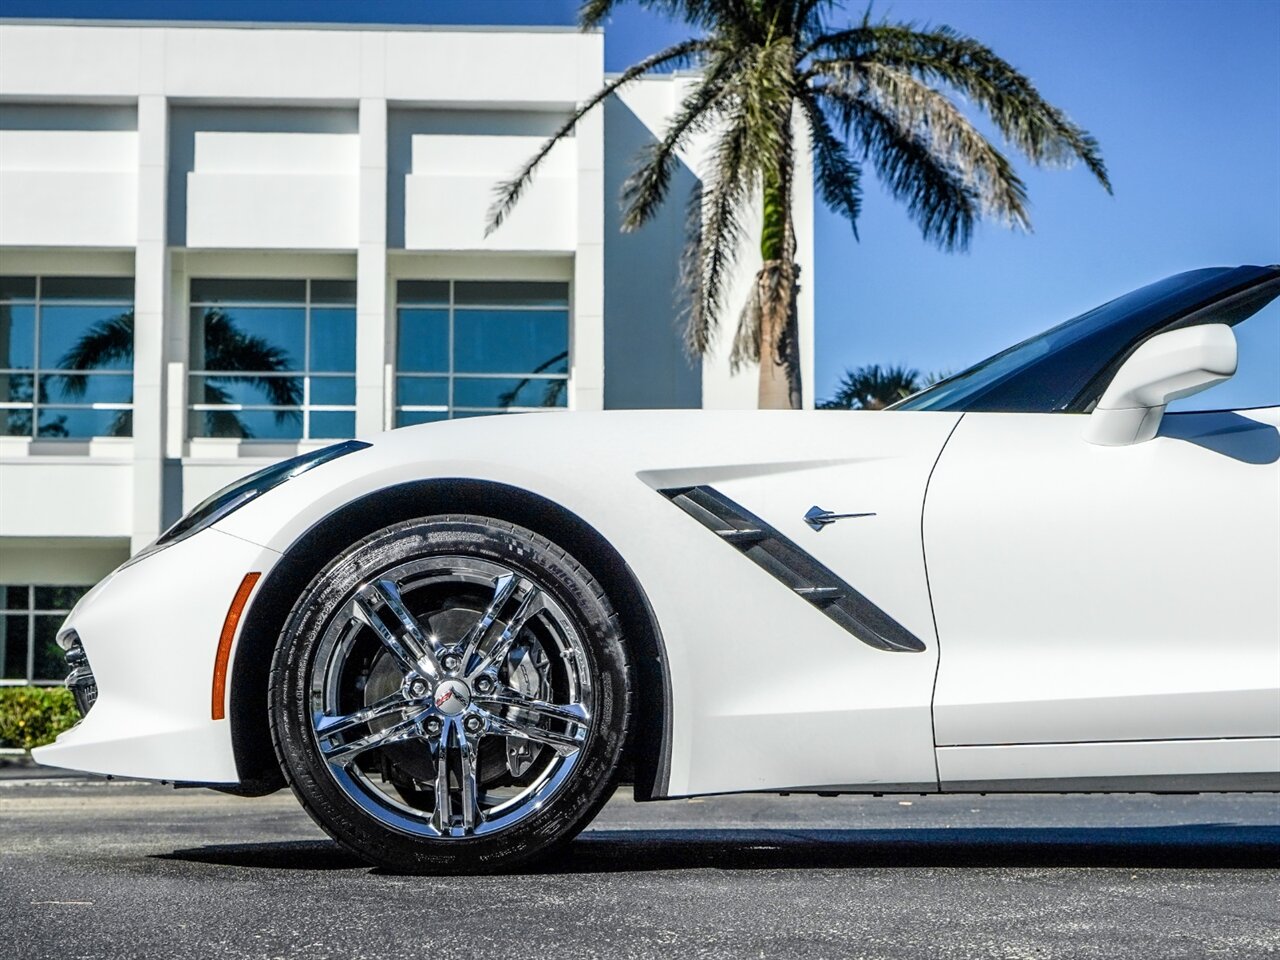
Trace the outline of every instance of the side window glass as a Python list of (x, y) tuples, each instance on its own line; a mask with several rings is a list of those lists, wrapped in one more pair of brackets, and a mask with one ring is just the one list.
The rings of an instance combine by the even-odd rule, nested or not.
[(1276, 299), (1255, 314), (1234, 327), (1238, 348), (1238, 365), (1236, 374), (1229, 380), (1201, 393), (1175, 401), (1167, 409), (1172, 412), (1239, 410), (1252, 408), (1280, 406), (1280, 299)]

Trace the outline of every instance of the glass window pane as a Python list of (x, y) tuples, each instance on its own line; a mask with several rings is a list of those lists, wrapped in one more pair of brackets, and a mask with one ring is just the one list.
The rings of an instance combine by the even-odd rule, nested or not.
[(131, 311), (108, 306), (68, 305), (58, 306), (43, 304), (40, 317), (39, 363), (42, 369), (130, 369), (133, 357), (133, 317)]
[(402, 427), (424, 423), (442, 421), (448, 418), (448, 413), (443, 411), (411, 411), (397, 410), (396, 415), (396, 427)]
[(132, 399), (132, 389), (133, 379), (131, 374), (90, 374), (82, 375), (60, 374), (45, 374), (40, 377), (41, 389), (40, 403), (84, 404), (101, 403), (130, 403)]
[(454, 384), (454, 403), (460, 407), (561, 407), (566, 405), (567, 381), (563, 379), (521, 378), (474, 378), (458, 377)]
[(34, 378), (28, 374), (0, 374), (0, 402), (8, 402), (27, 403), (33, 400)]
[(302, 416), (300, 411), (224, 411), (192, 411), (190, 417), (190, 434), (194, 437), (215, 437), (244, 439), (287, 440), (302, 439)]
[(54, 611), (69, 612), (89, 588), (84, 586), (34, 586), (34, 609), (46, 611)]
[(449, 344), (448, 311), (436, 309), (400, 308), (398, 312), (397, 369), (403, 372), (447, 372), (449, 368), (448, 355)]
[(0, 369), (32, 369), (34, 365), (35, 305), (13, 304), (0, 304)]
[(354, 306), (356, 299), (356, 284), (354, 280), (312, 280), (311, 285), (311, 304), (348, 304)]
[(311, 315), (310, 369), (314, 371), (355, 371), (356, 334), (356, 316), (354, 308), (312, 308)]
[(276, 372), (302, 369), (305, 355), (305, 307), (235, 307), (227, 309), (192, 309), (193, 327), (191, 369), (196, 370), (215, 370), (245, 372)]
[(310, 403), (314, 405), (355, 405), (355, 377), (311, 377)]
[(397, 377), (397, 403), (403, 406), (448, 405), (448, 378), (418, 377)]
[(46, 277), (41, 278), (40, 294), (43, 301), (59, 300), (118, 301), (132, 303), (134, 296), (134, 277)]
[(24, 585), (6, 585), (0, 593), (0, 598), (3, 602), (5, 611), (26, 611), (29, 607), (29, 588)]
[(26, 615), (10, 615), (0, 617), (0, 679), (26, 679), (27, 667), (27, 647), (28, 619)]
[(251, 279), (191, 279), (190, 284), (190, 303), (195, 304), (218, 303), (285, 303), (304, 304), (306, 296), (306, 280)]
[(457, 310), (455, 316), (455, 369), (462, 372), (525, 373), (557, 373), (567, 371), (568, 343), (568, 313), (563, 311), (529, 311)]
[(10, 410), (0, 411), (0, 431), (7, 436), (32, 436), (33, 416), (31, 409), (26, 410)]
[(64, 619), (64, 615), (35, 616), (34, 658), (32, 680), (62, 680), (67, 676), (68, 670), (63, 652), (56, 642), (56, 634)]
[(47, 407), (42, 406), (39, 410), (37, 437), (48, 439), (85, 439), (95, 437), (127, 437), (132, 435), (132, 412), (128, 410), (97, 410), (85, 408)]
[(21, 299), (34, 299), (35, 295), (36, 283), (34, 277), (7, 276), (0, 276), (0, 300)]
[(568, 284), (563, 282), (505, 281), (457, 281), (454, 287), (454, 301), (456, 305), (500, 306), (525, 306), (568, 307)]
[(353, 437), (355, 433), (355, 412), (314, 411), (309, 414), (310, 424), (310, 437), (318, 439), (344, 439)]
[(429, 305), (447, 305), (449, 301), (449, 281), (400, 280), (397, 284), (397, 300), (398, 304)]
[(190, 404), (241, 404), (251, 406), (272, 406), (299, 407), (303, 400), (303, 379), (298, 377), (206, 376), (191, 376)]

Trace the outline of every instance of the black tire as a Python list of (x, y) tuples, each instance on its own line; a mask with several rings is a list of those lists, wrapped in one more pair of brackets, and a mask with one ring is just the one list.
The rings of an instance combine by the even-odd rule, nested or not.
[[(480, 873), (506, 870), (565, 844), (591, 820), (614, 790), (632, 711), (632, 664), (613, 608), (599, 583), (572, 556), (542, 536), (504, 521), (472, 515), (442, 515), (407, 521), (382, 529), (350, 547), (319, 573), (293, 606), (275, 651), (269, 681), (270, 722), (275, 749), (288, 783), (307, 812), (330, 836), (369, 862), (398, 873)], [(579, 632), (567, 668), (589, 678), (590, 714), (574, 735), (584, 738), (554, 791), (517, 821), (486, 834), (432, 836), (396, 827), (393, 817), (352, 787), (353, 778), (326, 760), (313, 718), (317, 656), (336, 649), (334, 630), (360, 631), (350, 614), (358, 591), (388, 571), (457, 556), (507, 569), (556, 606), (558, 622)], [(452, 797), (449, 765), (457, 754), (447, 752), (449, 718), (439, 718), (446, 725), (445, 739), (376, 748), (385, 752), (416, 746), (444, 765), (445, 798)], [(554, 766), (560, 754), (553, 748), (533, 743), (530, 748)], [(440, 709), (437, 686), (417, 705)], [(469, 711), (484, 698), (471, 689), (463, 698)], [(474, 746), (470, 771), (479, 770), (481, 746)], [(500, 745), (514, 742), (500, 732), (491, 738)], [(383, 723), (401, 723), (408, 709)], [(463, 717), (458, 716), (455, 728), (460, 739)], [(366, 666), (364, 688), (372, 683)], [(471, 743), (485, 743), (478, 734)]]

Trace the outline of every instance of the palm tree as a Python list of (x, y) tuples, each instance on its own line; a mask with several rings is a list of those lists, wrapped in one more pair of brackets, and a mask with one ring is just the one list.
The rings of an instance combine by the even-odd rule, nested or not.
[(818, 408), (827, 410), (850, 409), (880, 410), (944, 378), (946, 374), (930, 374), (922, 376), (918, 370), (899, 365), (890, 365), (882, 368), (879, 364), (872, 364), (845, 371), (834, 395), (818, 404)]
[[(855, 226), (860, 207), (863, 166), (869, 164), (895, 198), (903, 202), (927, 239), (946, 250), (965, 249), (977, 222), (985, 217), (1029, 229), (1025, 185), (1004, 154), (981, 133), (948, 95), (957, 92), (988, 116), (1005, 140), (1035, 165), (1068, 165), (1079, 159), (1109, 192), (1111, 188), (1096, 140), (1043, 98), (1028, 79), (983, 44), (952, 29), (863, 20), (845, 29), (829, 29), (823, 19), (839, 0), (635, 0), (643, 6), (686, 21), (698, 35), (645, 58), (611, 80), (575, 111), (510, 180), (499, 185), (487, 226), (490, 232), (502, 225), (554, 144), (571, 134), (578, 121), (623, 86), (654, 70), (698, 66), (700, 75), (674, 114), (663, 136), (644, 150), (623, 189), (623, 229), (634, 231), (649, 220), (665, 200), (678, 154), (699, 133), (711, 136), (709, 168), (689, 199), (689, 227), (684, 260), (687, 347), (697, 356), (710, 348), (723, 312), (727, 279), (744, 235), (744, 214), (757, 203), (761, 212), (760, 249), (763, 261), (747, 303), (742, 308), (730, 358), (736, 370), (745, 362), (760, 362), (760, 406), (799, 407), (801, 394), (796, 305), (799, 278), (791, 213), (797, 120), (807, 125), (817, 191), (824, 203)], [(579, 14), (583, 29), (598, 27), (622, 0), (584, 0)]]
[[(213, 308), (204, 313), (205, 343), (204, 367), (207, 371), (270, 373), (289, 370), (289, 353), (258, 336), (246, 334), (236, 326), (234, 318), (221, 309)], [(95, 322), (59, 361), (59, 369), (84, 372), (61, 375), (64, 393), (71, 399), (85, 396), (88, 384), (86, 373), (116, 363), (132, 362), (134, 345), (134, 313), (127, 312)], [(302, 403), (302, 391), (298, 378), (261, 376), (237, 377), (262, 390), (271, 405), (297, 407)], [(208, 436), (253, 439), (253, 432), (234, 411), (204, 411)], [(205, 378), (199, 403), (230, 404), (233, 399), (228, 391)], [(112, 435), (129, 435), (131, 419), (130, 411), (121, 411), (116, 417), (111, 430)], [(275, 417), (277, 423), (284, 423), (301, 415), (295, 410), (277, 410)]]

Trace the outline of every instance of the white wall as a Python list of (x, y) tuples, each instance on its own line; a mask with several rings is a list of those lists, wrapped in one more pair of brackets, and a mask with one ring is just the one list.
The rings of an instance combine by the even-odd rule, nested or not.
[(486, 237), (484, 231), (496, 184), (510, 178), (566, 117), (558, 112), (416, 110), (396, 112), (392, 150), (409, 152), (409, 168), (404, 174), (403, 247), (418, 250), (571, 251), (577, 248), (578, 162), (576, 137), (561, 143), (549, 154), (516, 210), (500, 229)]
[(123, 106), (39, 108), (23, 104), (0, 104), (0, 245), (111, 247), (132, 247), (136, 233), (137, 138), (135, 110)]
[(355, 249), (358, 233), (358, 135), (352, 134), (277, 132), (196, 131), (194, 138), (194, 170), (187, 174), (187, 245), (196, 248), (323, 249)]

